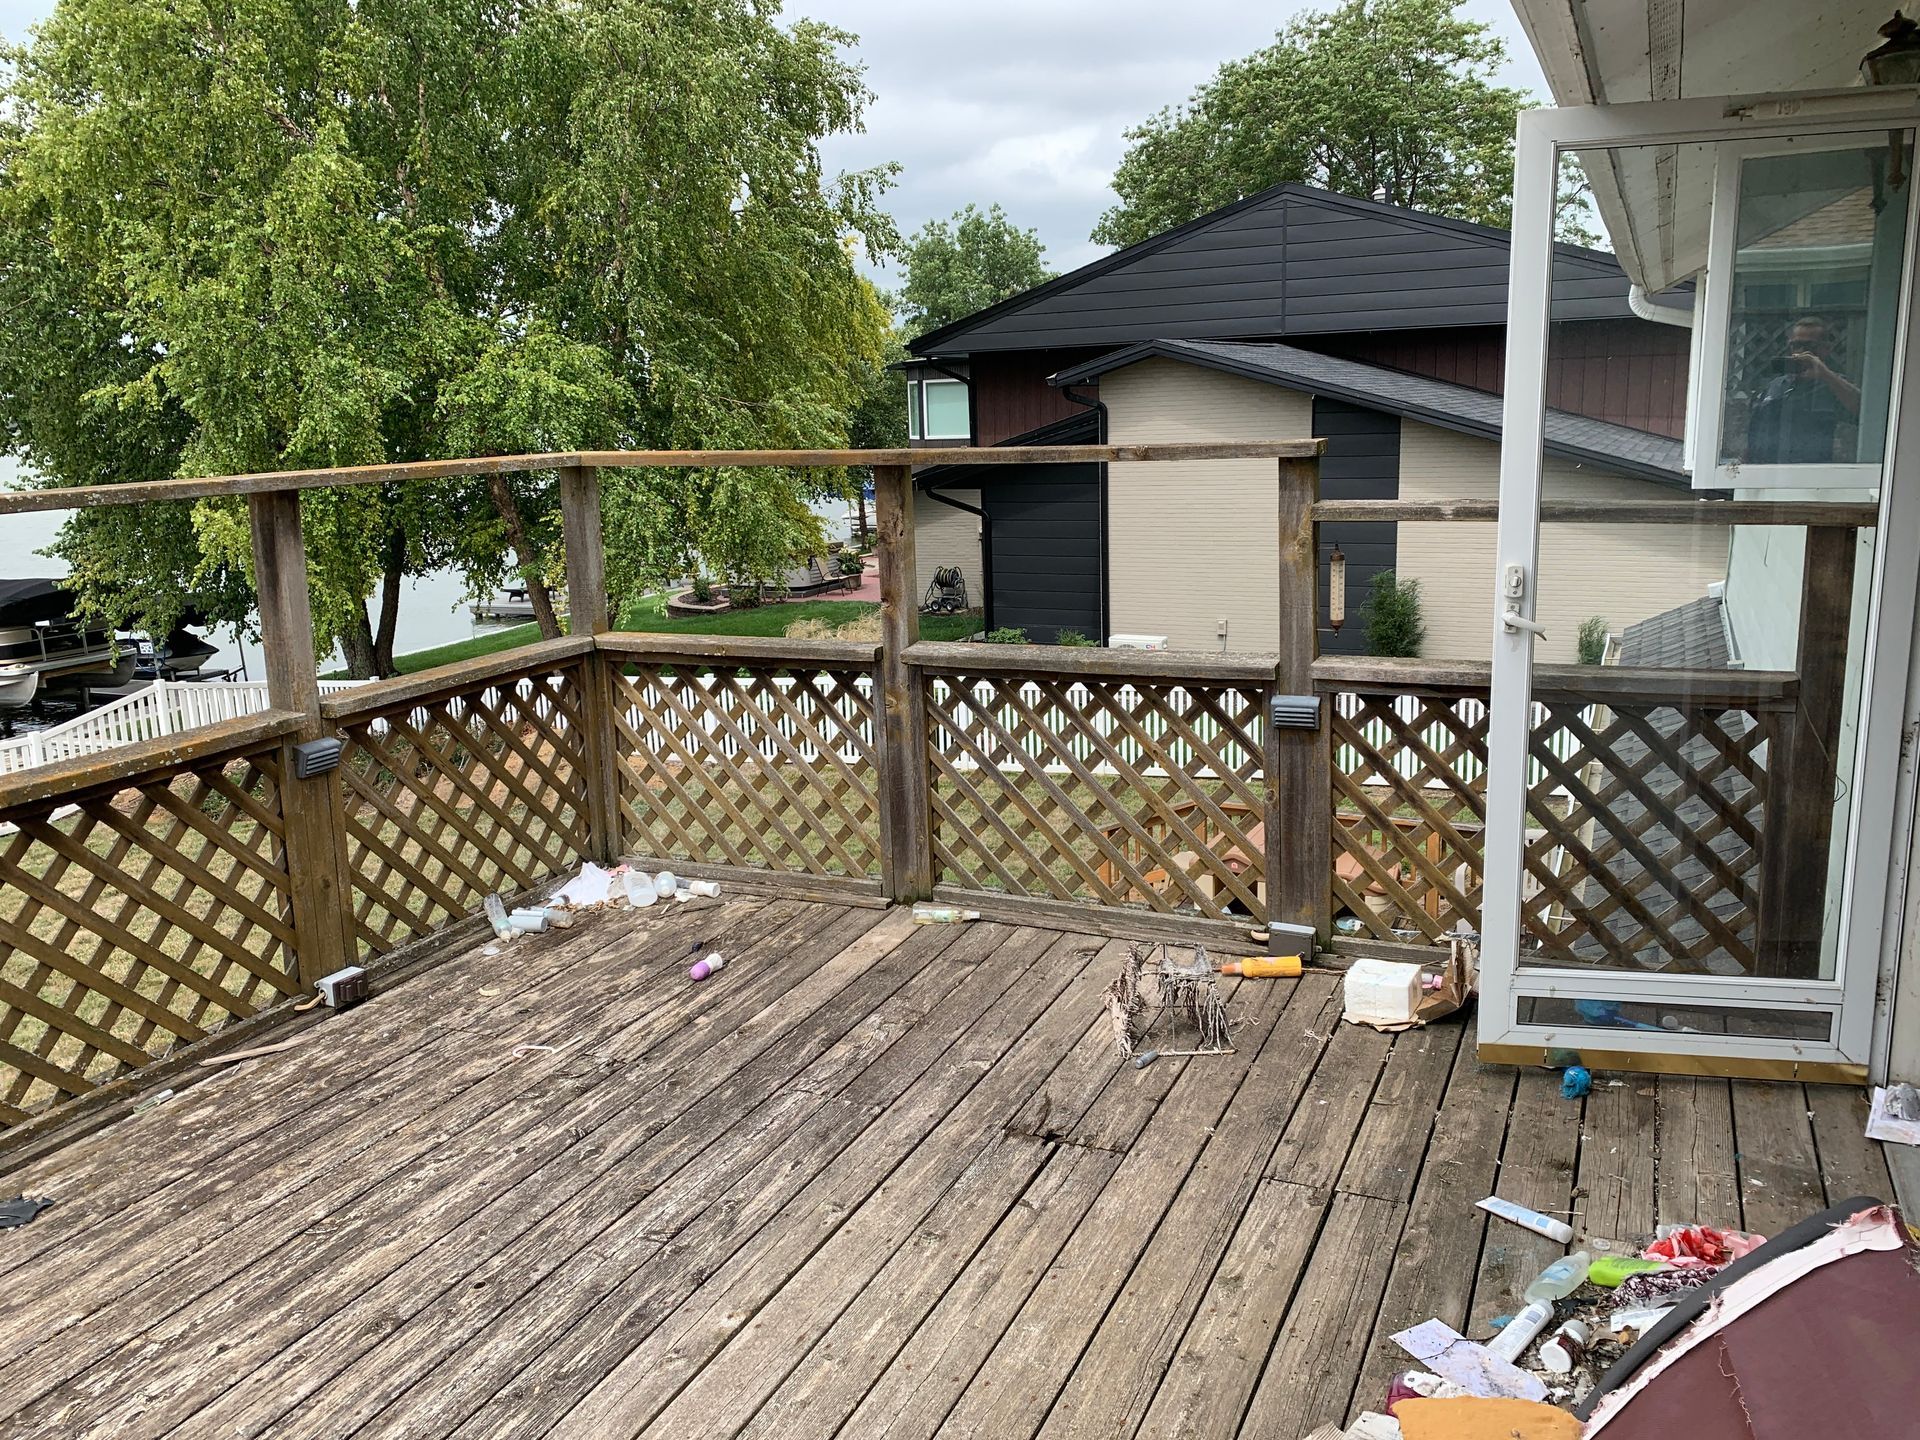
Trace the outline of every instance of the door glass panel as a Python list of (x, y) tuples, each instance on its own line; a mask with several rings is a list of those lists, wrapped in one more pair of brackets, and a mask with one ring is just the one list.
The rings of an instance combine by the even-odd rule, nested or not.
[(1903, 135), (1899, 141), (1728, 159), (1738, 167), (1717, 451), (1720, 466), (1787, 465), (1815, 470), (1836, 465), (1878, 465), (1885, 442), (1903, 254), (1906, 248), (1910, 146)]
[[(1587, 213), (1634, 217), (1632, 233), (1666, 249), (1620, 258), (1647, 277), (1660, 320), (1604, 321), (1582, 315), (1569, 266), (1559, 266), (1546, 362), (1548, 405), (1532, 615), (1547, 631), (1533, 646), (1519, 964), (1659, 977), (1833, 979), (1838, 971), (1843, 855), (1853, 784), (1874, 531), (1659, 522), (1650, 513), (1696, 505), (1686, 452), (1688, 376), (1707, 342), (1699, 275), (1706, 264), (1716, 170), (1710, 148), (1661, 146), (1580, 157), (1602, 194)], [(1742, 162), (1743, 241), (1733, 279), (1744, 299), (1731, 313), (1757, 337), (1769, 313), (1776, 359), (1791, 341), (1809, 366), (1819, 357), (1788, 333), (1819, 296), (1848, 341), (1829, 374), (1850, 374), (1861, 413), (1834, 422), (1832, 455), (1877, 460), (1862, 435), (1885, 447), (1885, 372), (1897, 305), (1880, 325), (1876, 296), (1898, 293), (1904, 222), (1884, 221), (1895, 262), (1891, 276), (1879, 274), (1869, 158), (1887, 163), (1886, 146), (1825, 154), (1824, 169)], [(1738, 374), (1752, 414), (1792, 403), (1798, 424), (1818, 406), (1761, 376), (1758, 358)], [(1873, 499), (1874, 490), (1735, 489), (1733, 499)], [(1555, 520), (1552, 507), (1570, 502), (1619, 511), (1621, 521)], [(1810, 247), (1815, 216), (1833, 251), (1816, 266)], [(1537, 1024), (1602, 1024), (1575, 1009)], [(1862, 397), (1873, 374), (1883, 377), (1878, 413)]]

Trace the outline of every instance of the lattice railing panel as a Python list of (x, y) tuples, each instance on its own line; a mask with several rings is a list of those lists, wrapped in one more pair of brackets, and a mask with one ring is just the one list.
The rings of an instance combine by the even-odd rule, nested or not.
[(1483, 702), (1393, 694), (1342, 693), (1332, 703), (1333, 905), (1357, 918), (1361, 932), (1379, 938), (1439, 938), (1463, 920), (1474, 931), (1480, 927), (1482, 836), (1485, 820), (1486, 708)]
[[(1535, 701), (1530, 725), (1523, 962), (1725, 974), (1753, 973), (1767, 787), (1762, 728), (1750, 710), (1675, 705), (1658, 696), (1636, 705), (1574, 697)], [(1437, 940), (1461, 921), (1480, 928), (1488, 716), (1484, 697), (1343, 691), (1332, 697), (1334, 908), (1372, 937)]]
[(364, 950), (379, 954), (480, 909), (488, 893), (525, 890), (567, 869), (588, 849), (583, 666), (577, 663), (515, 680), (494, 682), (442, 697), (406, 703), (342, 723), (342, 774), (349, 866), (354, 879), (354, 922)]
[(682, 665), (641, 664), (613, 675), (613, 710), (623, 826), (627, 845), (655, 856), (819, 876), (869, 877), (881, 872), (880, 817), (871, 673), (865, 669), (771, 664), (708, 670)]
[(1262, 688), (1115, 679), (944, 675), (927, 680), (927, 698), (933, 780), (933, 851), (937, 877), (946, 884), (1075, 902), (1266, 919)]
[(1551, 963), (1583, 963), (1683, 973), (1754, 974), (1760, 860), (1767, 791), (1762, 728), (1756, 715), (1741, 709), (1699, 709), (1665, 705), (1631, 709), (1555, 701), (1541, 706), (1531, 737), (1532, 758), (1541, 775), (1530, 788), (1530, 836), (1525, 857), (1531, 883), (1523, 900), (1523, 923), (1538, 951), (1524, 958)]
[(161, 772), (54, 810), (42, 805), (0, 816), (0, 1126), (17, 1124), (60, 1100), (74, 1098), (298, 991), (276, 751), (265, 750)]

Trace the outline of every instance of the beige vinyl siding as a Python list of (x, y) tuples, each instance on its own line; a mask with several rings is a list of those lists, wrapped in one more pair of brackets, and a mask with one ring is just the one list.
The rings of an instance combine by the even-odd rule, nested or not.
[[(1278, 646), (1276, 466), (1271, 460), (1228, 461), (1112, 464), (1109, 468), (1109, 535), (1110, 623), (1114, 633), (1165, 635), (1173, 649), (1268, 653)], [(1154, 358), (1101, 377), (1111, 443), (1300, 438), (1312, 434), (1312, 400), (1308, 395), (1182, 363)], [(1223, 618), (1229, 627), (1224, 647), (1217, 628)]]
[[(1696, 599), (1727, 576), (1727, 536), (1720, 527), (1579, 525), (1542, 526), (1536, 616), (1549, 633), (1535, 653), (1543, 663), (1577, 660), (1577, 631), (1589, 616), (1603, 616), (1614, 633), (1635, 622)], [(1490, 654), (1494, 601), (1494, 524), (1418, 523), (1399, 526), (1397, 564), (1401, 578), (1420, 580), (1427, 637), (1423, 653), (1428, 658), (1485, 658)], [(1407, 420), (1402, 427), (1400, 496), (1405, 500), (1498, 499), (1498, 443)], [(1550, 458), (1543, 473), (1543, 498), (1595, 500), (1671, 500), (1679, 497), (1672, 488)]]
[[(980, 517), (933, 499), (923, 492), (914, 495), (916, 582), (913, 597), (916, 606), (924, 596), (937, 568), (956, 565), (965, 576), (969, 604), (976, 609), (982, 605), (984, 596), (980, 540)], [(981, 499), (979, 490), (952, 489), (941, 492), (962, 503), (978, 507)]]

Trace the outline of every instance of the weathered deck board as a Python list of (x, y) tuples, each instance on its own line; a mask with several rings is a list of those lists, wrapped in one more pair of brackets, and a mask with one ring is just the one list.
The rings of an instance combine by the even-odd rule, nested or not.
[[(1590, 1234), (1634, 1242), (1656, 1221), (1701, 1219), (1771, 1230), (1831, 1200), (1888, 1189), (1887, 1161), (1859, 1135), (1864, 1102), (1849, 1090), (1630, 1077), (1566, 1102), (1552, 1073), (1480, 1066), (1466, 1023), (1391, 1038), (1339, 1023), (1335, 981), (1242, 982), (1231, 992), (1238, 1054), (1134, 1068), (1115, 1055), (1100, 1000), (1125, 944), (1006, 925), (913, 928), (905, 915), (778, 898), (589, 919), (575, 931), (462, 955), (313, 1030), (295, 1049), (247, 1063), (34, 1162), (9, 1180), (61, 1201), (30, 1227), (0, 1234), (0, 1433), (12, 1436), (516, 1436), (1053, 1437), (1219, 1440), (1301, 1434), (1377, 1404), (1401, 1357), (1387, 1336), (1435, 1314), (1479, 1335), (1557, 1248), (1471, 1208), (1489, 1191), (1565, 1213)], [(681, 970), (695, 941), (735, 959), (715, 981), (692, 985)]]

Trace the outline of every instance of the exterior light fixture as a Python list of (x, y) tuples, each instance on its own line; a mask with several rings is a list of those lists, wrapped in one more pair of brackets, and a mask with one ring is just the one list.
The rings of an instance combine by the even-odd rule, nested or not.
[(1886, 42), (1862, 57), (1860, 66), (1870, 86), (1909, 85), (1920, 83), (1920, 24), (1896, 9), (1892, 17), (1877, 30)]
[(1346, 612), (1346, 556), (1336, 543), (1329, 557), (1328, 623), (1331, 630), (1338, 632), (1344, 623)]
[[(1876, 86), (1920, 84), (1920, 24), (1896, 9), (1891, 18), (1878, 28), (1884, 43), (1864, 56), (1859, 63), (1868, 85)], [(1902, 130), (1890, 130), (1889, 151), (1885, 184), (1888, 191), (1897, 191), (1904, 186), (1905, 140)], [(1885, 201), (1877, 193), (1874, 207), (1877, 214)]]

